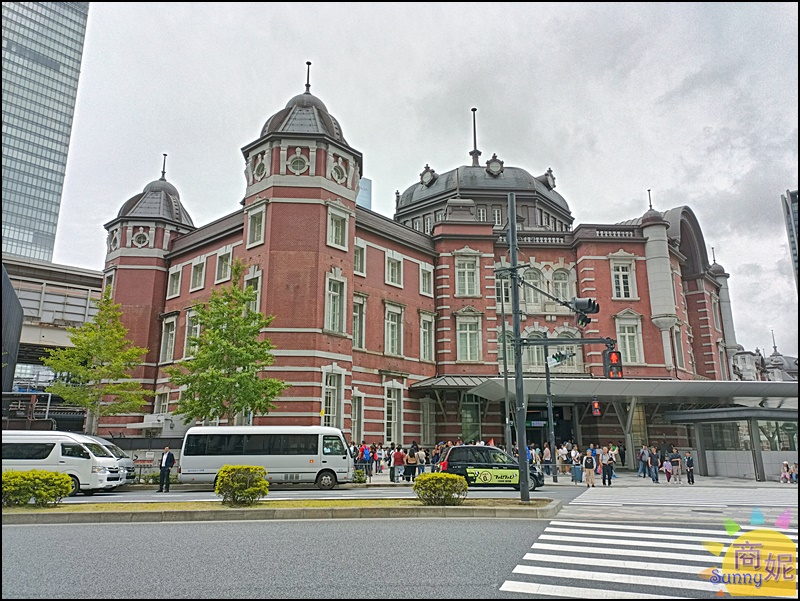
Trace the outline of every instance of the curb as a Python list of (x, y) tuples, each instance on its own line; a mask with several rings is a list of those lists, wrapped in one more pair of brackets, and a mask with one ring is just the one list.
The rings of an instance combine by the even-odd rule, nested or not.
[(551, 500), (546, 506), (537, 508), (513, 507), (378, 507), (285, 508), (261, 509), (170, 510), (166, 511), (131, 512), (126, 511), (71, 513), (64, 512), (7, 514), (2, 515), (2, 525), (57, 524), (113, 523), (176, 522), (193, 521), (219, 521), (305, 519), (418, 518), (489, 518), (512, 519), (549, 519), (555, 517), (563, 505), (561, 500)]

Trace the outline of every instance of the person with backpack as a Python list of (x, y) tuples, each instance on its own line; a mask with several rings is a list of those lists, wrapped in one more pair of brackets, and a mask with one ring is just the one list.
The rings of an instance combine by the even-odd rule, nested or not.
[(371, 454), (370, 447), (364, 443), (361, 449), (360, 461), (366, 476), (372, 477), (372, 459)]
[(416, 456), (418, 464), (417, 467), (417, 476), (425, 472), (425, 466), (427, 459), (427, 454), (424, 448), (420, 448), (417, 453)]
[(587, 487), (594, 487), (595, 477), (595, 470), (597, 466), (595, 457), (592, 453), (592, 449), (587, 449), (586, 454), (583, 458), (582, 463), (583, 472)]
[(639, 465), (637, 476), (639, 476), (643, 478), (647, 478), (649, 471), (649, 451), (646, 444), (643, 444), (641, 448), (638, 453), (637, 458)]

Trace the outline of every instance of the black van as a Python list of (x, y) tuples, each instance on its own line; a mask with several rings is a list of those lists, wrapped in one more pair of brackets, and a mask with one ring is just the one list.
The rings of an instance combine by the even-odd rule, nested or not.
[[(449, 447), (440, 461), (439, 466), (441, 472), (461, 475), (466, 478), (469, 486), (481, 487), (506, 486), (519, 490), (519, 464), (517, 460), (497, 447), (480, 445), (460, 445)], [(544, 485), (544, 475), (541, 469), (535, 465), (530, 465), (529, 488), (532, 491)]]

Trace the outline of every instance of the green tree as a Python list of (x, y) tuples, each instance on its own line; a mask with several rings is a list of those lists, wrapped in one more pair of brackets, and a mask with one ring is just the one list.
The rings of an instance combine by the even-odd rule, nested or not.
[(275, 361), (270, 351), (274, 348), (269, 339), (263, 338), (261, 333), (273, 320), (274, 316), (264, 316), (255, 306), (259, 292), (252, 286), (242, 286), (242, 278), (246, 267), (239, 259), (233, 262), (231, 284), (213, 290), (208, 302), (194, 304), (194, 323), (199, 327), (199, 335), (189, 337), (187, 343), (191, 357), (165, 369), (173, 385), (184, 388), (175, 410), (187, 423), (193, 420), (212, 420), (227, 417), (231, 422), (237, 414), (245, 415), (250, 412), (263, 415), (276, 407), (271, 401), (287, 386), (282, 380), (264, 377), (263, 370)]
[(126, 338), (128, 330), (122, 325), (120, 304), (113, 304), (110, 287), (106, 287), (99, 300), (93, 301), (98, 310), (94, 318), (78, 327), (67, 327), (72, 347), (48, 350), (48, 356), (42, 362), (56, 373), (56, 381), (45, 390), (63, 398), (66, 403), (86, 408), (87, 412), (85, 431), (90, 434), (96, 434), (100, 416), (140, 411), (146, 400), (152, 393), (143, 389), (139, 381), (133, 379), (129, 372), (140, 364), (149, 349), (135, 346)]

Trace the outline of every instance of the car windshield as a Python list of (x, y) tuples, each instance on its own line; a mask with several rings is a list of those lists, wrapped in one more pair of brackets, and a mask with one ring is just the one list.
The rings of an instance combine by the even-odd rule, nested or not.
[(119, 459), (124, 458), (130, 458), (121, 448), (116, 445), (112, 444), (106, 444), (102, 446), (104, 446), (114, 457)]
[(84, 443), (84, 446), (88, 448), (96, 457), (113, 457), (113, 455), (104, 447), (98, 443)]

